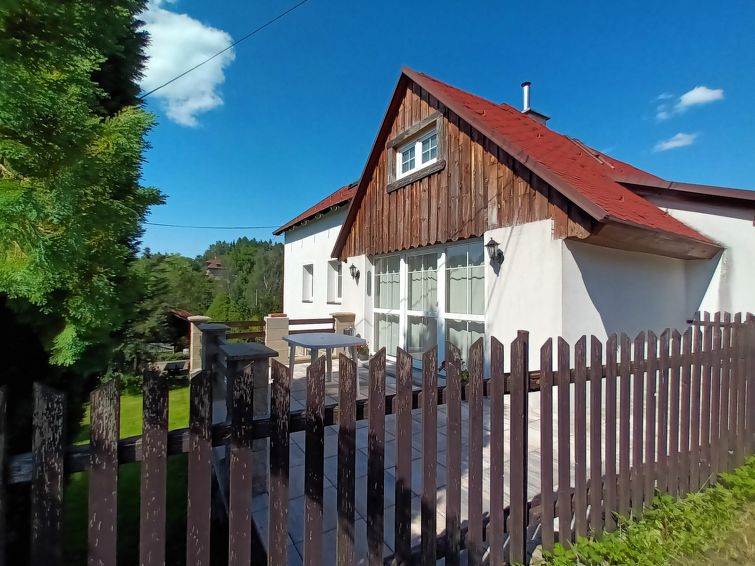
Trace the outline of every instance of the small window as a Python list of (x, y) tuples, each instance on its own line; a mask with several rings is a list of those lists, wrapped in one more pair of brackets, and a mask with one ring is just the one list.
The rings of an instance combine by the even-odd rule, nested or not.
[(397, 152), (398, 156), (396, 160), (397, 166), (397, 178), (401, 178), (436, 162), (438, 157), (438, 139), (437, 130), (434, 128), (399, 148)]
[(328, 263), (328, 302), (333, 303), (340, 303), (342, 299), (342, 263), (337, 260), (333, 260)]
[(302, 299), (303, 302), (312, 302), (313, 298), (313, 264), (303, 265), (303, 276)]

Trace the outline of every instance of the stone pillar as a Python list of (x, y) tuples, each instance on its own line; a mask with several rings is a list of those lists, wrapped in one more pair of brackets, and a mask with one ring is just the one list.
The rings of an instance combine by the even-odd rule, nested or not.
[(201, 369), (202, 343), (202, 333), (198, 326), (200, 325), (209, 322), (210, 318), (205, 316), (198, 315), (187, 318), (190, 324), (190, 352), (189, 365), (190, 375), (195, 371)]
[[(245, 370), (251, 363), (254, 387), (253, 400), (253, 417), (264, 417), (269, 416), (270, 406), (269, 358), (278, 356), (276, 351), (258, 343), (243, 343), (241, 344), (225, 344), (220, 346), (220, 356), (224, 358), (230, 385), (232, 378)], [(253, 440), (253, 495), (258, 495), (269, 492), (269, 439)], [(227, 384), (224, 401), (230, 402), (230, 388)]]
[(288, 357), (289, 345), (281, 338), (289, 334), (289, 319), (287, 315), (281, 316), (265, 316), (265, 345), (276, 352), (280, 360), (287, 363)]

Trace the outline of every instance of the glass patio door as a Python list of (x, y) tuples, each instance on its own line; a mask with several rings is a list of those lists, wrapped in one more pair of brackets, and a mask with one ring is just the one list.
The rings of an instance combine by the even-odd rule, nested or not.
[(423, 352), (437, 344), (438, 328), (438, 252), (413, 254), (406, 257), (407, 273), (406, 345), (406, 349), (415, 360), (421, 360)]

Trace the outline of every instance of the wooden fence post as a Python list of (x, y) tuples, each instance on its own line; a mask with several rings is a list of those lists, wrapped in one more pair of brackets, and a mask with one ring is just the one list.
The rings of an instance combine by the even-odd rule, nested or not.
[(323, 505), (324, 449), (324, 391), (325, 357), (320, 357), (311, 365), (307, 369), (307, 397), (306, 420), (305, 454), (305, 540), (303, 557), (305, 566), (319, 566), (322, 561), (322, 527)]
[(348, 358), (343, 354), (339, 355), (339, 398), (338, 451), (337, 492), (337, 522), (336, 549), (338, 566), (349, 566), (354, 563), (355, 517), (355, 473), (356, 451), (356, 425), (357, 367), (355, 361)]
[(490, 549), (490, 563), (494, 566), (504, 566), (504, 533), (505, 529), (504, 514), (504, 447), (505, 443), (504, 428), (505, 421), (504, 408), (505, 383), (504, 378), (504, 345), (495, 338), (491, 338), (491, 375), (490, 426), (490, 521), (488, 528), (488, 541)]
[(460, 563), (461, 519), (461, 459), (462, 417), (461, 404), (460, 353), (457, 347), (448, 341), (446, 347), (447, 438), (446, 460), (447, 480), (446, 499), (446, 551), (445, 555), (446, 563), (450, 566), (455, 566)]
[(212, 454), (211, 421), (212, 402), (211, 391), (211, 375), (209, 370), (204, 370), (193, 377), (190, 384), (189, 434), (187, 509), (186, 548), (186, 564), (192, 566), (210, 566), (210, 547), (212, 476)]
[(483, 513), (482, 477), (483, 471), (483, 374), (484, 342), (483, 338), (479, 338), (469, 349), (469, 367), (468, 402), (469, 426), (468, 435), (469, 439), (468, 454), (469, 467), (468, 482), (468, 529), (466, 543), (468, 551), (468, 563), (472, 565), (481, 563), (483, 554), (483, 527), (482, 523)]
[(382, 564), (384, 531), (384, 476), (385, 424), (385, 370), (386, 352), (383, 348), (369, 360), (369, 385), (368, 458), (367, 491), (367, 525), (368, 563), (372, 565)]
[(617, 358), (617, 334), (611, 334), (608, 338), (606, 348), (606, 381), (605, 385), (606, 397), (606, 406), (605, 410), (606, 418), (605, 447), (605, 494), (604, 498), (605, 512), (605, 529), (610, 532), (616, 528), (615, 514), (617, 509), (617, 481), (616, 472), (617, 460), (616, 445), (617, 433), (616, 429), (617, 423), (617, 377), (618, 373)]
[(527, 496), (528, 446), (527, 436), (528, 422), (528, 391), (529, 387), (528, 364), (529, 341), (527, 332), (520, 331), (511, 346), (511, 384), (510, 405), (511, 409), (510, 436), (510, 480), (511, 484), (510, 531), (510, 562), (525, 562), (527, 554), (527, 527), (528, 523)]
[(575, 452), (574, 456), (575, 476), (574, 500), (575, 534), (583, 537), (587, 535), (587, 480), (586, 431), (587, 409), (586, 391), (587, 369), (587, 340), (585, 334), (578, 339), (575, 345), (575, 377), (574, 394), (575, 398), (574, 413)]
[(118, 451), (120, 411), (119, 394), (116, 382), (111, 381), (92, 392), (90, 396), (90, 412), (91, 416), (90, 439), (89, 506), (88, 539), (88, 565), (93, 566), (117, 566), (117, 541)]
[(644, 482), (644, 497), (645, 505), (649, 506), (654, 495), (657, 469), (656, 460), (656, 418), (657, 390), (658, 384), (656, 375), (657, 367), (657, 336), (650, 330), (647, 335), (647, 350), (645, 400), (645, 451)]
[(572, 532), (571, 479), (571, 438), (570, 373), (570, 346), (563, 338), (559, 337), (557, 345), (558, 353), (557, 385), (558, 393), (558, 497), (559, 541), (565, 548), (571, 544)]
[(272, 386), (271, 391), (270, 479), (268, 531), (268, 550), (270, 564), (287, 564), (288, 538), (289, 472), (289, 434), (290, 388), (291, 372), (289, 368), (276, 360), (271, 360)]
[(549, 337), (541, 348), (540, 363), (540, 406), (541, 476), (542, 517), (541, 522), (541, 539), (544, 550), (552, 552), (554, 545), (554, 507), (553, 484), (553, 384), (553, 340)]
[(604, 487), (602, 471), (602, 455), (603, 451), (601, 435), (601, 430), (603, 418), (602, 399), (602, 364), (603, 358), (601, 341), (593, 335), (591, 339), (590, 378), (590, 454), (591, 461), (590, 466), (590, 529), (595, 536), (599, 535), (603, 529)]
[(436, 346), (423, 354), (422, 415), (422, 433), (423, 471), (421, 505), (421, 531), (422, 565), (427, 566), (436, 564), (436, 523), (437, 495), (436, 491), (437, 449), (437, 381), (438, 367)]
[(397, 371), (396, 399), (396, 472), (395, 523), (395, 549), (399, 563), (409, 564), (411, 556), (411, 530), (412, 470), (411, 460), (412, 448), (412, 356), (400, 348), (397, 351), (396, 367)]

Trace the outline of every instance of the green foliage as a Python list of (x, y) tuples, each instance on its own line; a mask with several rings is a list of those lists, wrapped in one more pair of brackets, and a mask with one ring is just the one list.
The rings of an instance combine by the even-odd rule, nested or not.
[(41, 0), (19, 0), (0, 4), (0, 142), (0, 288), (0, 292), (11, 300), (6, 304), (17, 313), (21, 321), (36, 329), (53, 364), (70, 365), (83, 357), (85, 351), (121, 326), (129, 311), (122, 297), (130, 281), (129, 265), (141, 233), (140, 224), (150, 206), (163, 202), (158, 190), (141, 187), (138, 182), (146, 134), (153, 123), (151, 115), (133, 105), (137, 87), (133, 79), (139, 74), (143, 36), (138, 35), (135, 16), (143, 7), (143, 0), (120, 0), (116, 5), (85, 1)]
[(746, 503), (755, 501), (755, 457), (748, 460), (746, 464), (730, 474), (722, 474), (718, 484), (702, 492), (692, 493), (680, 501), (666, 495), (655, 498), (652, 506), (639, 521), (621, 520), (618, 529), (597, 540), (580, 538), (568, 550), (557, 544), (554, 552), (546, 557), (546, 563), (556, 566), (577, 565), (626, 565), (658, 566), (677, 562), (684, 557), (704, 552), (716, 546), (736, 524), (738, 513)]

